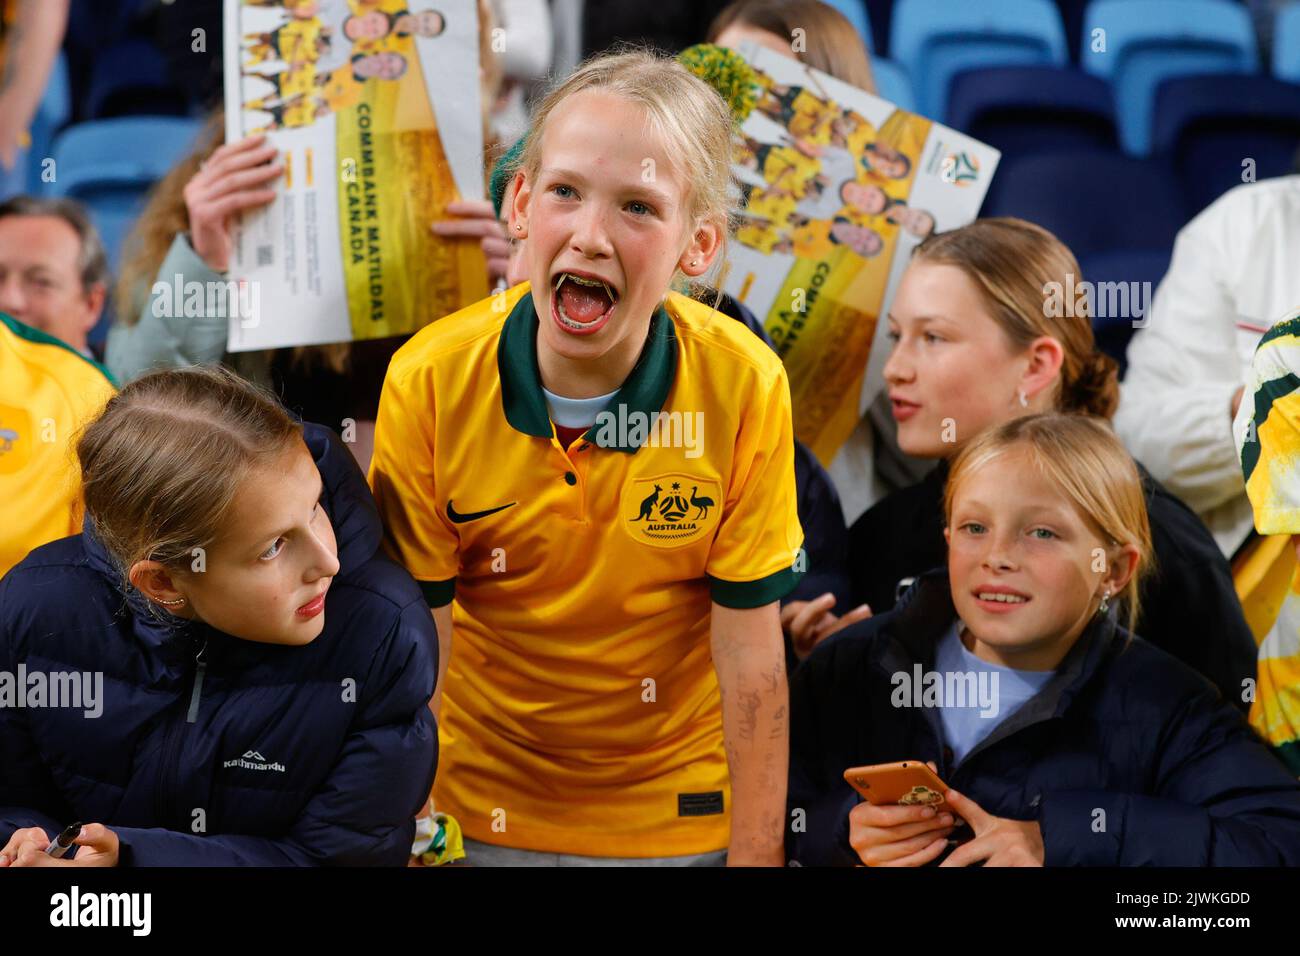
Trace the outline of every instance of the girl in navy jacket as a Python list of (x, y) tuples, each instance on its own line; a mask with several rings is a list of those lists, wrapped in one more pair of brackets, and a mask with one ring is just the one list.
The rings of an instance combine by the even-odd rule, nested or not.
[[(1129, 628), (1136, 617), (1139, 573), (1151, 549), (1141, 482), (1134, 464), (1105, 424), (1085, 416), (1052, 414), (1017, 419), (982, 434), (957, 456), (944, 499), (949, 568), (922, 575), (893, 611), (850, 627), (820, 645), (791, 679), (792, 714), (789, 857), (801, 864), (940, 865), (1294, 865), (1300, 862), (1300, 785), (1205, 678), (1120, 625), (1116, 605), (1125, 607)], [(941, 806), (875, 806), (861, 801), (842, 777), (848, 768), (905, 760), (930, 762), (949, 789)]]
[[(436, 729), (428, 705), (436, 672), (437, 639), (422, 594), (405, 571), (378, 553), (382, 530), (364, 479), (347, 448), (326, 428), (295, 423), (274, 400), (222, 368), (154, 372), (125, 387), (85, 431), (78, 444), (87, 513), (84, 533), (37, 548), (0, 582), (0, 681), (10, 675), (9, 700), (0, 684), (0, 865), (404, 865), (411, 850), (415, 816), (429, 794), (437, 757)], [(74, 821), (84, 823), (75, 853), (58, 861), (42, 853), (50, 839)]]

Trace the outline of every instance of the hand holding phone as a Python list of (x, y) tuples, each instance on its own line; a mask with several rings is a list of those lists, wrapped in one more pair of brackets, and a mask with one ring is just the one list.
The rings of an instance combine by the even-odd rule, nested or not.
[(871, 866), (922, 866), (938, 857), (948, 847), (948, 838), (958, 823), (943, 800), (947, 787), (927, 765), (919, 761), (904, 762), (851, 768), (843, 776), (867, 801), (854, 807), (850, 814), (850, 843), (864, 864)]

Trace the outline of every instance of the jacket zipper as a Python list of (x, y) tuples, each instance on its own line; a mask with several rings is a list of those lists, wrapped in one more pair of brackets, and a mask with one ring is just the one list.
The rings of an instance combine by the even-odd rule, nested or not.
[[(166, 775), (174, 770), (179, 732), (179, 721), (172, 721), (168, 726), (164, 739), (157, 777), (157, 786), (155, 805), (159, 819), (164, 824), (172, 819), (171, 814), (173, 801), (167, 795), (172, 792), (166, 785)], [(196, 668), (191, 693), (191, 698), (186, 723), (193, 723), (196, 719), (202, 684), (207, 662), (202, 660), (207, 647), (206, 637), (199, 651), (195, 656)]]
[(203, 659), (207, 646), (206, 639), (196, 658), (196, 670), (192, 690), (189, 708), (186, 720), (188, 724), (196, 721), (201, 695), (201, 691), (206, 670), (207, 662)]

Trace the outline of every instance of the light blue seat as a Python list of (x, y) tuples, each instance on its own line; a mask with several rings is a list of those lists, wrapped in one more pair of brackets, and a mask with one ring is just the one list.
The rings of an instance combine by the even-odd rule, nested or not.
[(1273, 73), (1277, 78), (1292, 82), (1300, 83), (1300, 4), (1293, 3), (1277, 10), (1273, 38)]
[(1067, 58), (1064, 29), (1056, 6), (1048, 0), (899, 0), (893, 12), (890, 47), (891, 56), (905, 67), (912, 79), (919, 112), (932, 119), (945, 121), (949, 85), (955, 73), (979, 67), (1022, 65), (1065, 65)]
[(874, 54), (875, 48), (871, 26), (862, 0), (822, 0), (828, 5), (836, 9), (848, 19), (860, 36), (868, 53)]
[(893, 103), (900, 108), (909, 112), (916, 112), (916, 102), (911, 82), (905, 69), (895, 61), (882, 58), (874, 58), (871, 63), (872, 74), (880, 97)]
[[(1151, 130), (1156, 88), (1166, 78), (1192, 74), (1255, 72), (1259, 65), (1252, 23), (1245, 8), (1231, 0), (1094, 0), (1085, 13), (1080, 65), (1087, 71), (1110, 81), (1117, 107), (1121, 144), (1131, 155), (1144, 156), (1151, 151)], [(1104, 43), (1104, 49), (1093, 48)]]
[(117, 268), (122, 240), (141, 210), (147, 193), (169, 170), (192, 151), (202, 122), (197, 119), (174, 117), (124, 117), (80, 123), (64, 130), (54, 141), (55, 181), (47, 187), (52, 194), (75, 198), (86, 204), (105, 244), (111, 268)]

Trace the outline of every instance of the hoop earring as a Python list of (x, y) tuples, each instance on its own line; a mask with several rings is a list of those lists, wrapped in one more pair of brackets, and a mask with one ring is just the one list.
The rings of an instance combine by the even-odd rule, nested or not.
[(1105, 614), (1109, 607), (1109, 602), (1110, 590), (1108, 586), (1104, 591), (1098, 607), (1098, 613)]
[(177, 598), (179, 599), (170, 600), (156, 599), (156, 603), (158, 603), (167, 606), (176, 606), (184, 604), (187, 600), (184, 598)]
[(1019, 403), (1022, 408), (1027, 408), (1029, 403), (1023, 389), (1018, 391), (1018, 397)]

